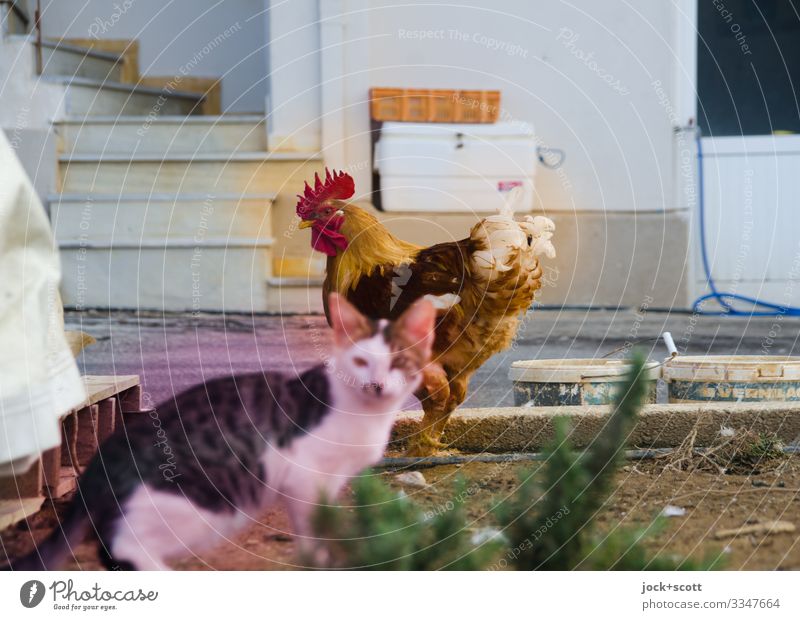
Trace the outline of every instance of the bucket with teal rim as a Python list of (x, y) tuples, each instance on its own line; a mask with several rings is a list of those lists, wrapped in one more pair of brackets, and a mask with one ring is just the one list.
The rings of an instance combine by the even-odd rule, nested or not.
[[(624, 381), (629, 367), (627, 360), (611, 359), (551, 359), (519, 361), (512, 363), (509, 376), (513, 384), (514, 404), (518, 406), (604, 405), (612, 403), (616, 394), (620, 383)], [(645, 368), (645, 376), (648, 383), (647, 402), (656, 403), (656, 388), (661, 369), (661, 362), (647, 362)]]
[(677, 356), (663, 364), (663, 377), (668, 386), (669, 401), (675, 403), (685, 403), (716, 401), (731, 402), (784, 401), (800, 401), (800, 357), (774, 356)]

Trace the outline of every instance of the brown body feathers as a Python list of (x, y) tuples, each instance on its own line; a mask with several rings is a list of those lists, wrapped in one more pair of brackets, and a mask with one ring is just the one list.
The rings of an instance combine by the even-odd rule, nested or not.
[(509, 269), (501, 271), (479, 269), (473, 259), (474, 253), (489, 250), (482, 227), (488, 226), (485, 220), (478, 222), (466, 239), (421, 248), (396, 238), (372, 215), (354, 205), (340, 203), (344, 223), (339, 231), (348, 239), (348, 248), (328, 258), (326, 278), (323, 287), (323, 300), (333, 291), (341, 293), (363, 313), (374, 318), (394, 319), (417, 299), (426, 295), (457, 302), (439, 311), (430, 380), (418, 393), (426, 413), (426, 428), (410, 451), (416, 454), (426, 454), (441, 446), (438, 441), (449, 413), (464, 400), (468, 378), (492, 355), (507, 348), (516, 334), (520, 315), (530, 307), (536, 290), (540, 288), (542, 271), (536, 258), (519, 256), (523, 249), (511, 249), (503, 258)]

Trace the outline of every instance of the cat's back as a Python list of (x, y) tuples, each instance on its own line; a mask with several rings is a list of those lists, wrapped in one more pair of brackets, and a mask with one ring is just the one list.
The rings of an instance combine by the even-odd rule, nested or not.
[(318, 423), (328, 410), (330, 397), (327, 375), (322, 367), (314, 367), (294, 376), (272, 371), (245, 373), (215, 378), (187, 389), (176, 396), (163, 402), (156, 407), (155, 411), (162, 424), (181, 427), (188, 430), (204, 426), (211, 426), (223, 431), (240, 430), (247, 427), (269, 437), (282, 444), (293, 436)]

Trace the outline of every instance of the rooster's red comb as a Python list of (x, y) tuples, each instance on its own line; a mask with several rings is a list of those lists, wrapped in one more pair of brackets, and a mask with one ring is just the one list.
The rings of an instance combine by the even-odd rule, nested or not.
[(355, 192), (354, 181), (350, 175), (344, 172), (335, 170), (331, 173), (326, 166), (324, 183), (320, 178), (319, 173), (315, 174), (315, 180), (313, 189), (306, 181), (303, 195), (298, 194), (299, 199), (296, 209), (297, 215), (304, 220), (319, 204), (332, 199), (347, 199), (353, 196)]

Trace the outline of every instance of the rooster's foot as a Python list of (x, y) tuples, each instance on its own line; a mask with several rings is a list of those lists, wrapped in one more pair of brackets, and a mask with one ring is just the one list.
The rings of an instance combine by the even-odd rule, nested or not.
[(405, 455), (411, 457), (424, 457), (436, 455), (449, 448), (449, 445), (425, 433), (421, 433), (410, 440)]

